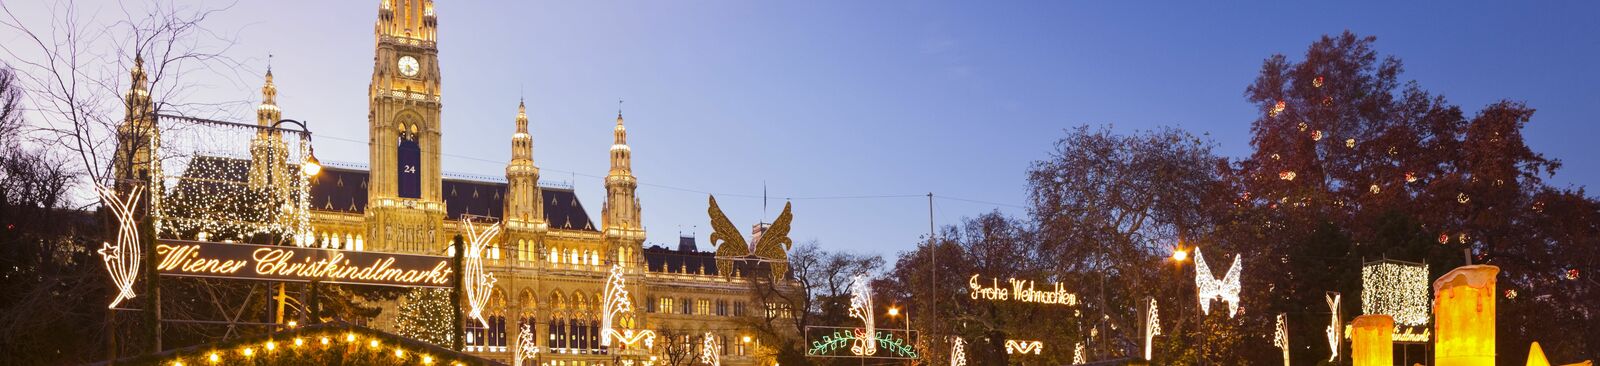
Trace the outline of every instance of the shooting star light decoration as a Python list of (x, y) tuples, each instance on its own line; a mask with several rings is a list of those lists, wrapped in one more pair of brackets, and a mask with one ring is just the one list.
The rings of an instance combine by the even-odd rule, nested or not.
[(850, 349), (854, 354), (860, 356), (870, 356), (875, 354), (877, 346), (872, 298), (872, 291), (865, 275), (856, 275), (851, 285), (851, 305), (848, 311), (849, 316), (863, 320), (864, 328), (858, 329), (857, 339)]
[(708, 332), (704, 334), (701, 350), (701, 354), (700, 358), (701, 362), (711, 366), (720, 366), (720, 358), (717, 351), (719, 347), (715, 337), (712, 333)]
[(967, 359), (964, 348), (965, 342), (963, 338), (955, 337), (952, 343), (951, 356), (951, 366), (967, 366)]
[(1331, 314), (1330, 324), (1325, 328), (1327, 339), (1331, 352), (1329, 360), (1330, 362), (1334, 361), (1338, 358), (1340, 350), (1339, 344), (1341, 339), (1340, 315), (1339, 312), (1342, 299), (1342, 294), (1337, 292), (1329, 292), (1324, 296), (1330, 308)]
[(1144, 358), (1147, 362), (1152, 359), (1153, 343), (1154, 336), (1161, 334), (1161, 329), (1159, 324), (1158, 309), (1157, 302), (1154, 298), (1150, 298), (1147, 312), (1145, 336), (1145, 347)]
[(1239, 306), (1241, 259), (1242, 255), (1236, 255), (1231, 266), (1223, 278), (1219, 280), (1213, 276), (1199, 248), (1195, 248), (1196, 281), (1199, 303), (1204, 313), (1209, 314), (1211, 300), (1216, 299), (1227, 302), (1229, 309), (1229, 315), (1230, 319), (1237, 314)]
[(134, 298), (133, 286), (138, 274), (142, 256), (136, 222), (133, 217), (133, 210), (141, 194), (141, 187), (132, 187), (126, 196), (119, 198), (113, 188), (96, 185), (95, 189), (108, 211), (117, 219), (118, 231), (115, 244), (103, 241), (103, 247), (97, 251), (103, 257), (104, 265), (118, 291), (108, 308), (115, 308), (123, 300)]
[(534, 334), (528, 324), (523, 324), (517, 338), (514, 365), (519, 366), (523, 364), (524, 360), (533, 358), (539, 351)]
[(495, 223), (480, 231), (471, 219), (463, 218), (462, 222), (467, 229), (468, 239), (464, 254), (463, 287), (467, 295), (469, 308), (469, 317), (479, 320), (483, 327), (488, 328), (487, 321), (483, 314), (492, 292), (493, 285), (496, 281), (492, 273), (486, 271), (483, 264), (483, 260), (488, 246), (501, 230), (500, 223)]
[(1287, 325), (1286, 314), (1281, 313), (1276, 316), (1276, 323), (1273, 344), (1277, 347), (1281, 349), (1285, 366), (1290, 366), (1289, 345)]
[(619, 263), (612, 266), (604, 291), (603, 297), (601, 346), (611, 346), (611, 338), (615, 338), (626, 346), (633, 347), (642, 341), (647, 349), (652, 348), (656, 334), (651, 330), (636, 331), (632, 328), (621, 331), (615, 330), (616, 318), (624, 314), (632, 312), (631, 298), (625, 288), (624, 267)]

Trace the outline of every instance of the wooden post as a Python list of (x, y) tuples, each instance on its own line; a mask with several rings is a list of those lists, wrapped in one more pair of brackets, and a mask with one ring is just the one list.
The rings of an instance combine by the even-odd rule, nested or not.
[(454, 237), (452, 244), (453, 249), (454, 282), (451, 293), (451, 300), (454, 310), (452, 313), (454, 329), (451, 338), (453, 342), (453, 350), (460, 352), (464, 349), (464, 321), (461, 306), (462, 301), (461, 294), (464, 276), (461, 270), (463, 266), (464, 256), (463, 238), (459, 234)]

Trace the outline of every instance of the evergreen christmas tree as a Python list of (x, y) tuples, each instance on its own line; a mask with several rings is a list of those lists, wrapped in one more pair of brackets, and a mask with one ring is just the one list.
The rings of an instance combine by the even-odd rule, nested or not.
[(449, 298), (447, 290), (441, 289), (428, 289), (420, 288), (414, 289), (403, 297), (399, 316), (397, 329), (400, 336), (425, 342), (444, 347), (449, 347), (452, 342), (451, 308), (449, 304)]

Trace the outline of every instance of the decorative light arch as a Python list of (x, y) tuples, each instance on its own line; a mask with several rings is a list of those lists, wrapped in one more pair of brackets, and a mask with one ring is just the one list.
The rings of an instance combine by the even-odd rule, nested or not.
[(624, 267), (619, 263), (612, 266), (602, 297), (602, 305), (601, 346), (609, 346), (613, 337), (626, 346), (633, 347), (642, 341), (646, 349), (653, 348), (653, 343), (656, 335), (651, 329), (637, 331), (628, 326), (619, 332), (615, 327), (616, 321), (625, 315), (631, 315), (633, 308), (631, 298), (625, 287)]
[(499, 232), (501, 228), (498, 222), (480, 231), (471, 219), (463, 218), (462, 222), (467, 229), (468, 237), (464, 254), (463, 285), (469, 302), (469, 316), (480, 321), (480, 324), (487, 328), (489, 324), (482, 314), (493, 292), (493, 286), (496, 281), (492, 273), (487, 272), (483, 265), (485, 250)]
[(851, 286), (851, 306), (848, 311), (849, 316), (863, 320), (864, 329), (858, 330), (857, 338), (850, 350), (855, 354), (861, 356), (870, 356), (876, 354), (877, 348), (875, 333), (874, 311), (872, 301), (872, 291), (870, 285), (866, 279), (865, 275), (856, 275)]
[(711, 366), (720, 366), (720, 358), (716, 349), (720, 348), (715, 336), (711, 332), (706, 332), (703, 337), (700, 360), (701, 362)]

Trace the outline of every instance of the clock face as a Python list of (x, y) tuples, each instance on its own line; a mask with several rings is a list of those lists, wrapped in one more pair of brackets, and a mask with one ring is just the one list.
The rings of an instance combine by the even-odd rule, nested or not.
[(398, 62), (398, 68), (403, 75), (409, 77), (415, 77), (420, 70), (420, 65), (417, 59), (411, 56), (402, 56)]

